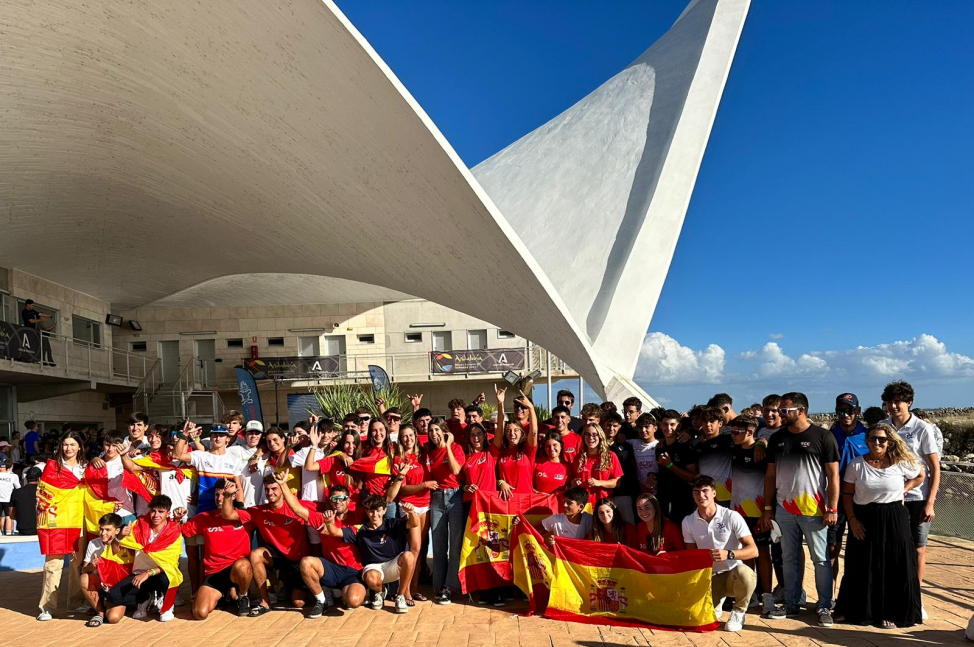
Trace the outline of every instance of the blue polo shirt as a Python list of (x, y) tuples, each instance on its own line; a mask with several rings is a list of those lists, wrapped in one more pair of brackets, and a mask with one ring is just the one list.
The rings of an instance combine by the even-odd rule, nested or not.
[(392, 519), (384, 519), (382, 524), (376, 529), (371, 529), (364, 525), (356, 527), (342, 527), (343, 538), (346, 543), (355, 543), (358, 547), (363, 565), (376, 564), (381, 564), (396, 558), (408, 548), (408, 517), (403, 516)]
[(837, 423), (831, 428), (831, 432), (837, 442), (840, 456), (840, 479), (843, 475), (847, 465), (853, 460), (858, 457), (870, 453), (866, 439), (867, 428), (860, 420), (852, 434), (847, 434)]

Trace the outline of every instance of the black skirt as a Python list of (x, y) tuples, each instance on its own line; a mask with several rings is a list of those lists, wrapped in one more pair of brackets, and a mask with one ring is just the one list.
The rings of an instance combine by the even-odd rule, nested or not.
[(881, 625), (883, 621), (889, 621), (900, 627), (907, 627), (921, 622), (921, 601), (916, 550), (911, 532), (908, 512), (902, 502), (884, 504), (878, 503), (854, 506), (855, 517), (865, 528), (865, 540), (855, 539), (850, 526), (848, 532), (843, 575), (836, 606), (836, 615), (843, 616), (847, 623)]

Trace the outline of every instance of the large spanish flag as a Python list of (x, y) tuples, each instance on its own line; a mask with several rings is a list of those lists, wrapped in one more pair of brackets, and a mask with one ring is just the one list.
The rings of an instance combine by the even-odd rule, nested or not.
[(540, 534), (530, 523), (517, 522), (515, 526), (514, 547), (512, 551), (515, 573), (514, 580), (532, 599), (532, 608), (541, 609), (544, 589), (549, 591), (544, 617), (559, 620), (598, 624), (641, 626), (688, 631), (709, 631), (718, 627), (711, 597), (711, 576), (713, 563), (708, 551), (702, 550), (672, 552), (658, 558), (622, 545), (563, 538), (557, 538), (552, 551), (546, 547)]
[[(107, 467), (97, 469), (89, 464), (85, 470), (84, 479), (84, 515), (86, 532), (92, 537), (98, 535), (100, 518), (106, 514), (114, 512), (116, 500), (109, 493), (109, 481)], [(147, 502), (151, 499), (152, 495), (141, 480), (134, 474), (125, 470), (122, 476), (122, 483), (124, 488), (143, 498)]]
[(459, 577), (463, 593), (513, 584), (513, 574), (511, 569), (510, 552), (515, 517), (520, 516), (532, 523), (537, 523), (558, 511), (559, 501), (557, 496), (544, 494), (513, 494), (507, 502), (495, 492), (478, 491), (474, 496), (466, 526), (461, 549)]
[(176, 592), (183, 579), (179, 566), (179, 561), (183, 548), (183, 540), (180, 526), (176, 521), (168, 520), (156, 540), (150, 543), (152, 533), (148, 515), (143, 515), (134, 524), (131, 534), (121, 540), (120, 545), (125, 548), (129, 548), (136, 551), (142, 551), (150, 556), (166, 575), (169, 581), (169, 589), (164, 600), (162, 610), (164, 612), (170, 609), (174, 604)]
[(144, 456), (133, 459), (134, 463), (145, 469), (138, 475), (149, 491), (154, 495), (160, 493), (158, 480), (155, 475), (149, 473), (155, 471), (175, 471), (176, 481), (180, 483), (186, 478), (193, 478), (196, 473), (193, 468), (184, 466), (177, 466), (171, 457), (160, 451), (156, 451)]
[(84, 491), (81, 486), (81, 480), (67, 468), (58, 469), (58, 464), (52, 460), (48, 460), (38, 485), (37, 494), (37, 530), (41, 555), (60, 555), (72, 553), (77, 550), (84, 519)]
[(129, 549), (120, 547), (116, 550), (113, 543), (106, 545), (98, 561), (96, 568), (97, 574), (102, 585), (110, 588), (131, 574), (134, 560), (134, 552)]

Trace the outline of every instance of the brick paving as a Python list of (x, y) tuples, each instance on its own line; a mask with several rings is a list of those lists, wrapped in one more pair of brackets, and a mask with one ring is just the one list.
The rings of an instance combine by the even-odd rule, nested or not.
[[(907, 630), (886, 630), (838, 625), (827, 630), (816, 626), (817, 616), (810, 610), (797, 619), (766, 621), (750, 612), (743, 631), (737, 634), (720, 631), (697, 634), (559, 622), (514, 614), (524, 606), (510, 605), (502, 610), (455, 602), (447, 607), (420, 602), (405, 615), (395, 615), (389, 602), (381, 613), (370, 609), (345, 610), (318, 620), (306, 620), (299, 611), (275, 611), (256, 620), (217, 610), (204, 622), (192, 621), (189, 606), (177, 607), (177, 620), (163, 625), (156, 620), (138, 621), (127, 618), (117, 625), (91, 629), (82, 626), (86, 617), (61, 613), (53, 621), (42, 623), (34, 620), (41, 579), (40, 572), (0, 571), (0, 643), (31, 647), (65, 644), (75, 647), (104, 647), (109, 644), (133, 644), (139, 647), (191, 646), (224, 647), (328, 645), (332, 647), (378, 647), (408, 645), (419, 647), (476, 647), (492, 645), (507, 647), (558, 647), (565, 645), (596, 647), (626, 645), (688, 645), (732, 647), (835, 645), (844, 647), (902, 645), (907, 643), (947, 645), (965, 643), (963, 635), (974, 606), (974, 542), (934, 537), (928, 550), (928, 574), (922, 595), (931, 617), (924, 625)], [(812, 572), (809, 568), (805, 580), (809, 593), (814, 595)]]

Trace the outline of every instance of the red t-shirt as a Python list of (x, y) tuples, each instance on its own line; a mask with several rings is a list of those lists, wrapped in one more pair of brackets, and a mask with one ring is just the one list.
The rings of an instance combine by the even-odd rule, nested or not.
[[(461, 470), (463, 485), (476, 485), (478, 489), (487, 492), (493, 492), (497, 491), (496, 483), (497, 479), (496, 472), (496, 455), (488, 450), (473, 453), (468, 456)], [(473, 493), (463, 491), (463, 501), (469, 501), (473, 499)]]
[(561, 436), (563, 447), (562, 461), (570, 465), (575, 465), (578, 455), (584, 451), (581, 436), (578, 434), (570, 431)]
[(450, 449), (462, 468), (466, 460), (462, 449), (458, 444), (453, 444), (449, 447), (423, 448), (425, 466), (431, 480), (436, 480), (439, 489), (454, 489), (459, 487), (459, 474), (453, 474), (447, 454)]
[[(635, 528), (632, 524), (626, 523), (624, 529), (624, 535), (622, 545), (635, 548), (639, 543)], [(614, 535), (607, 533), (601, 541), (602, 543), (613, 544), (619, 544)], [(593, 524), (602, 523), (596, 519), (593, 519)]]
[(317, 462), (322, 473), (327, 475), (327, 481), (330, 486), (341, 485), (349, 489), (349, 491), (353, 498), (359, 492), (355, 485), (353, 476), (347, 470), (345, 463), (338, 457), (326, 457)]
[[(271, 504), (264, 504), (247, 509), (264, 542), (273, 547), (286, 559), (297, 562), (309, 554), (308, 542), (303, 520), (296, 516), (287, 504), (276, 510), (272, 509)], [(315, 510), (315, 502), (301, 501), (302, 505), (310, 510)]]
[(613, 488), (590, 488), (587, 482), (591, 477), (597, 480), (607, 480), (622, 477), (623, 471), (620, 463), (615, 453), (609, 452), (609, 456), (611, 460), (611, 467), (607, 470), (601, 468), (601, 458), (598, 454), (594, 455), (582, 455), (576, 460), (573, 481), (573, 485), (579, 485), (590, 492), (590, 502), (593, 506), (599, 499), (613, 496)]
[[(408, 454), (401, 458), (397, 458), (393, 471), (394, 475), (398, 476), (401, 468), (407, 462), (413, 467), (406, 472), (401, 487), (407, 485), (414, 486), (432, 479), (428, 477), (427, 471), (425, 467), (425, 461), (420, 461), (419, 457), (413, 454)], [(424, 488), (411, 495), (403, 495), (401, 489), (397, 501), (411, 504), (417, 507), (428, 507), (430, 504), (430, 489)]]
[[(363, 568), (357, 546), (353, 543), (346, 543), (342, 537), (334, 537), (323, 533), (319, 533), (321, 540), (321, 549), (323, 558), (336, 564), (358, 569)], [(339, 528), (360, 526), (364, 521), (365, 517), (363, 508), (355, 511), (349, 510), (345, 515), (344, 521), (335, 517), (334, 525)], [(320, 512), (315, 510), (310, 512), (308, 524), (314, 528), (320, 528), (324, 523), (324, 515)]]
[(251, 551), (251, 534), (255, 526), (250, 514), (247, 510), (238, 510), (239, 520), (233, 521), (224, 519), (218, 510), (209, 510), (196, 515), (182, 525), (182, 534), (186, 537), (203, 536), (204, 542), (203, 558), (204, 572), (207, 575), (221, 571), (231, 566), (238, 559), (248, 557)]
[(545, 494), (558, 494), (564, 491), (568, 485), (569, 481), (568, 466), (562, 462), (556, 463), (546, 460), (535, 465), (533, 481), (533, 487), (537, 492)]
[(468, 442), (466, 429), (467, 425), (466, 423), (461, 423), (457, 420), (451, 418), (446, 420), (447, 429), (454, 435), (454, 446), (466, 447)]
[(533, 482), (533, 475), (535, 463), (535, 452), (527, 447), (524, 442), (524, 451), (519, 447), (498, 449), (492, 444), (490, 448), (491, 452), (498, 454), (497, 467), (498, 478), (510, 485), (515, 493), (525, 493), (530, 494), (534, 493)]
[[(683, 540), (682, 533), (680, 526), (668, 519), (664, 518), (663, 523), (663, 544), (661, 552), (669, 552), (685, 550), (685, 544)], [(640, 522), (636, 528), (635, 532), (636, 536), (636, 543), (632, 545), (642, 551), (655, 555), (648, 548), (648, 532), (644, 523)]]

